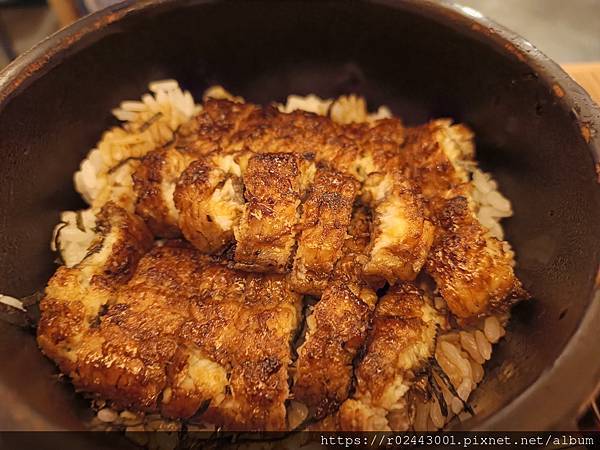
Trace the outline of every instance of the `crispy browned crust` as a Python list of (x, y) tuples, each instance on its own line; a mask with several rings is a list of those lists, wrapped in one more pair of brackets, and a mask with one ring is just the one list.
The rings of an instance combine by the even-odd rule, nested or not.
[[(415, 279), (423, 266), (433, 240), (434, 227), (430, 221), (425, 218), (421, 201), (409, 184), (398, 175), (373, 176), (368, 180), (368, 184), (374, 182), (376, 194), (371, 194), (374, 211), (373, 225), (369, 250), (369, 260), (362, 271), (366, 277), (384, 279), (392, 285), (399, 280), (411, 281)], [(389, 183), (388, 189), (380, 187)]]
[(241, 313), (236, 320), (238, 331), (228, 346), (236, 362), (231, 374), (232, 403), (236, 406), (234, 415), (223, 407), (226, 418), (224, 423), (231, 428), (276, 430), (283, 430), (286, 426), (286, 417), (285, 402), (289, 397), (288, 378), (288, 368), (291, 361), (291, 340), (300, 322), (301, 297), (291, 292), (284, 277), (277, 275), (248, 275), (243, 305)]
[(303, 204), (303, 210), (300, 225), (302, 230), (298, 242), (298, 246), (290, 279), (293, 287), (297, 292), (314, 295), (320, 295), (325, 287), (338, 260), (341, 256), (348, 227), (351, 220), (353, 204), (359, 189), (359, 184), (352, 178), (330, 169), (323, 168), (318, 171), (313, 184), (306, 200)]
[(454, 314), (463, 319), (492, 312), (507, 310), (517, 299), (528, 297), (512, 270), (512, 257), (506, 252), (502, 243), (488, 234), (470, 209), (467, 198), (471, 195), (471, 187), (466, 174), (451, 158), (469, 160), (473, 153), (472, 132), (463, 125), (451, 125), (449, 120), (438, 120), (410, 130), (402, 154), (405, 172), (420, 189), (428, 207), (429, 215), (437, 227), (434, 242), (428, 257), (426, 269), (436, 282), (441, 294)]
[(346, 286), (340, 282), (334, 282), (327, 287), (307, 320), (308, 329), (305, 343), (300, 347), (296, 367), (296, 375), (293, 390), (295, 399), (307, 405), (312, 416), (319, 419), (336, 411), (344, 400), (348, 397), (353, 372), (352, 363), (367, 333), (370, 308)]
[[(304, 112), (280, 113), (276, 108), (209, 99), (195, 119), (181, 129), (171, 146), (148, 153), (133, 175), (138, 218), (108, 203), (96, 223), (102, 237), (92, 247), (88, 257), (73, 269), (59, 268), (48, 284), (38, 331), (39, 346), (72, 380), (77, 389), (95, 394), (120, 408), (159, 413), (168, 418), (193, 418), (230, 430), (285, 430), (287, 400), (294, 399), (307, 405), (312, 418), (323, 419), (314, 429), (365, 430), (395, 428), (386, 412), (402, 407), (404, 389), (433, 353), (438, 316), (420, 290), (410, 283), (397, 284), (397, 280), (413, 280), (425, 264), (452, 312), (461, 319), (507, 309), (516, 298), (525, 296), (502, 243), (489, 236), (467, 206), (470, 185), (463, 169), (455, 164), (456, 155), (472, 155), (472, 133), (443, 119), (407, 130), (397, 118), (362, 124), (338, 125), (327, 118)], [(289, 393), (288, 374), (292, 353), (290, 343), (300, 323), (301, 292), (322, 296), (307, 319), (308, 333), (295, 361), (293, 395)], [(171, 241), (146, 253), (152, 245), (152, 233), (163, 238), (184, 235), (189, 242)], [(394, 285), (378, 303), (374, 289), (383, 286), (385, 280)], [(204, 255), (224, 252), (221, 263)], [(364, 348), (364, 356), (353, 371), (359, 349)], [(295, 250), (294, 266), (289, 278), (283, 275), (289, 268)], [(354, 371), (357, 386), (349, 399)]]
[(396, 392), (401, 384), (408, 386), (413, 380), (415, 374), (422, 369), (434, 352), (437, 321), (435, 311), (429, 304), (422, 291), (410, 282), (391, 287), (387, 294), (381, 298), (375, 310), (370, 331), (367, 337), (365, 355), (356, 368), (356, 390), (351, 399), (347, 400), (340, 409), (338, 419), (341, 430), (356, 431), (372, 429), (371, 415), (374, 409), (381, 408), (387, 413), (404, 396)]
[[(189, 317), (181, 326), (180, 335), (182, 339), (197, 346), (200, 352), (227, 369), (227, 387), (222, 398), (213, 398), (201, 419), (221, 425), (228, 429), (249, 430), (281, 430), (285, 428), (285, 401), (288, 397), (287, 372), (291, 357), (290, 341), (299, 323), (300, 296), (291, 292), (285, 279), (278, 275), (262, 275), (237, 272), (215, 264), (204, 268), (197, 283), (194, 284), (194, 300), (190, 302)], [(183, 402), (190, 392), (185, 392), (179, 395), (175, 392), (174, 399), (182, 398)], [(206, 375), (200, 372), (198, 385)]]
[[(56, 361), (62, 371), (71, 376), (76, 387), (95, 392), (104, 397), (119, 398), (126, 404), (133, 394), (142, 409), (149, 405), (160, 391), (160, 382), (154, 373), (131, 369), (113, 363), (126, 344), (116, 335), (108, 333), (107, 339), (98, 336), (99, 318), (108, 303), (113, 301), (118, 291), (131, 277), (139, 260), (152, 244), (152, 236), (140, 219), (109, 202), (100, 212), (97, 223), (100, 235), (98, 240), (92, 244), (88, 254), (81, 263), (72, 268), (60, 267), (49, 282), (40, 305), (41, 316), (38, 328), (38, 343), (45, 354)], [(110, 363), (110, 369), (103, 372), (101, 368)], [(123, 386), (131, 385), (135, 393)], [(109, 378), (110, 388), (104, 386)]]
[(180, 151), (172, 147), (156, 149), (147, 154), (142, 160), (133, 175), (134, 187), (136, 198), (135, 212), (144, 220), (153, 234), (160, 237), (173, 238), (181, 235), (178, 224), (178, 214), (173, 202), (173, 192), (177, 179), (189, 164), (197, 158), (193, 153)]
[(216, 186), (224, 181), (223, 173), (214, 173), (212, 165), (203, 159), (191, 163), (178, 180), (174, 195), (175, 206), (179, 212), (179, 226), (185, 238), (191, 242), (195, 247), (204, 252), (209, 253), (217, 252), (226, 246), (233, 237), (233, 231), (224, 232), (212, 220), (207, 212), (205, 205)]
[[(175, 206), (179, 212), (178, 222), (184, 236), (197, 248), (202, 252), (212, 254), (224, 250), (234, 239), (233, 228), (239, 219), (239, 213), (234, 205), (239, 205), (240, 212), (243, 202), (243, 189), (241, 178), (218, 168), (209, 157), (203, 157), (189, 165), (177, 182), (174, 195)], [(231, 215), (232, 221), (230, 225), (226, 226), (219, 222), (214, 215), (221, 213)], [(217, 200), (218, 194), (228, 190), (227, 194), (223, 194), (219, 197), (227, 197), (225, 201)], [(232, 212), (226, 211), (232, 205), (231, 209), (237, 210)]]
[(357, 146), (355, 153), (343, 152), (337, 156), (335, 164), (342, 170), (348, 171), (361, 181), (365, 181), (371, 173), (391, 173), (399, 171), (401, 167), (400, 153), (405, 142), (407, 132), (401, 121), (395, 118), (381, 120), (371, 123), (350, 124), (343, 127), (344, 134), (351, 139)]
[(374, 290), (384, 286), (380, 279), (374, 280), (363, 276), (363, 267), (368, 261), (368, 250), (371, 232), (371, 216), (368, 208), (361, 205), (354, 209), (344, 244), (342, 250), (342, 256), (337, 262), (331, 276), (331, 280), (337, 280), (345, 284), (356, 295), (371, 308), (373, 309), (378, 299)]
[(309, 153), (318, 152), (319, 159), (325, 156), (335, 157), (340, 154), (343, 150), (356, 147), (351, 140), (344, 136), (339, 127), (327, 118), (310, 113), (297, 111), (288, 114), (280, 112), (273, 107), (269, 106), (254, 110), (231, 139), (230, 144), (236, 147), (244, 146), (258, 153)]
[(354, 209), (342, 251), (342, 256), (337, 262), (333, 274), (333, 278), (338, 279), (348, 284), (353, 283), (357, 283), (363, 280), (363, 267), (368, 261), (368, 249), (371, 233), (371, 214), (369, 208), (363, 206), (359, 206)]
[(245, 127), (248, 115), (258, 110), (258, 106), (247, 103), (234, 102), (226, 100), (210, 99), (204, 102), (202, 111), (196, 115), (185, 131), (185, 136), (179, 144), (187, 150), (204, 156), (219, 147), (223, 152), (241, 150), (241, 146), (236, 147), (230, 144), (232, 137), (241, 127)]
[(234, 102), (227, 100), (207, 99), (201, 112), (196, 116), (194, 125), (189, 133), (187, 148), (206, 154), (218, 146), (226, 153), (239, 151), (245, 149), (258, 153), (311, 153), (318, 149), (336, 156), (344, 145), (353, 146), (352, 141), (344, 136), (340, 128), (327, 118), (304, 112), (298, 111), (288, 114), (281, 113), (273, 106), (261, 107), (251, 104)]
[(388, 118), (379, 120), (374, 123), (349, 125), (345, 130), (356, 128), (351, 132), (351, 136), (356, 139), (363, 145), (372, 145), (378, 147), (382, 151), (393, 153), (398, 152), (401, 146), (405, 143), (407, 131), (400, 119), (396, 118)]
[(122, 408), (161, 413), (168, 417), (187, 417), (200, 414), (204, 420), (232, 430), (285, 430), (285, 402), (288, 397), (288, 368), (291, 358), (290, 341), (299, 323), (300, 296), (291, 292), (284, 277), (276, 275), (260, 275), (237, 272), (215, 263), (187, 245), (168, 244), (154, 249), (141, 259), (133, 276), (126, 284), (112, 284), (110, 290), (91, 287), (83, 291), (80, 282), (82, 269), (59, 270), (48, 286), (47, 296), (43, 301), (38, 340), (46, 353), (56, 361), (78, 389), (96, 394)]
[[(375, 401), (381, 398), (387, 386), (391, 384), (399, 369), (413, 370), (423, 364), (427, 358), (433, 354), (435, 339), (435, 332), (436, 324), (424, 312), (428, 302), (424, 297), (423, 292), (412, 283), (404, 283), (391, 287), (387, 294), (380, 299), (375, 310), (372, 327), (368, 339), (366, 353), (357, 370), (357, 389), (367, 388)], [(412, 352), (417, 342), (423, 346), (423, 350), (415, 361), (411, 358), (403, 358), (403, 352)], [(431, 307), (428, 313), (434, 313)]]
[(291, 113), (282, 113), (272, 106), (262, 108), (254, 105), (237, 103), (226, 100), (209, 99), (205, 103), (204, 108), (195, 119), (196, 125), (195, 141), (189, 147), (206, 153), (217, 144), (226, 153), (236, 152), (245, 149), (257, 153), (315, 153), (317, 161), (326, 162), (342, 172), (351, 174), (360, 180), (373, 171), (382, 171), (389, 167), (396, 167), (396, 155), (405, 138), (405, 129), (399, 119), (385, 119), (372, 124), (355, 124), (344, 126), (332, 122), (329, 118), (302, 111), (295, 111)]
[(480, 224), (469, 209), (467, 199), (463, 197), (456, 197), (445, 201), (437, 219), (438, 226), (434, 242), (426, 264), (426, 269), (435, 281), (450, 310), (458, 317), (463, 318), (480, 315), (494, 311), (505, 311), (519, 298), (528, 297), (515, 275), (511, 264), (512, 258), (505, 250), (501, 242), (491, 236)]
[(239, 224), (234, 230), (237, 243), (235, 253), (236, 267), (244, 270), (265, 272), (270, 271), (281, 273), (287, 270), (291, 253), (294, 247), (302, 192), (301, 156), (296, 154), (276, 153), (277, 154), (256, 155), (249, 160), (244, 176), (246, 204)]
[[(411, 180), (413, 185), (421, 192), (426, 205), (433, 216), (442, 205), (445, 199), (452, 197), (455, 189), (467, 194), (470, 189), (463, 173), (459, 172), (444, 150), (443, 140), (449, 134), (450, 120), (435, 120), (421, 126), (408, 129), (405, 143), (400, 154), (400, 164), (404, 169), (405, 175)], [(453, 128), (463, 141), (470, 141), (472, 134), (466, 127), (454, 124)], [(461, 144), (472, 146), (473, 143)]]
[[(152, 237), (147, 228), (136, 215), (129, 213), (124, 209), (112, 203), (107, 203), (101, 210), (97, 216), (96, 223), (96, 230), (99, 237), (93, 242), (88, 250), (88, 256), (78, 265), (84, 269), (89, 266), (93, 267), (93, 276), (91, 282), (94, 285), (110, 288), (115, 285), (120, 285), (130, 279), (140, 258), (152, 246)], [(106, 255), (102, 252), (106, 247)]]

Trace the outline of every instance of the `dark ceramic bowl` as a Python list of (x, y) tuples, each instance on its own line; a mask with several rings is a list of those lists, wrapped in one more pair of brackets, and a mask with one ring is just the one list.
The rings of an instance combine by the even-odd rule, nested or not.
[[(386, 104), (410, 125), (447, 115), (470, 125), (476, 132), (478, 154), (486, 170), (491, 170), (514, 205), (515, 214), (505, 225), (508, 238), (518, 253), (518, 274), (536, 299), (517, 306), (507, 335), (486, 367), (487, 376), (472, 400), (478, 415), (461, 426), (472, 429), (550, 429), (575, 427), (575, 418), (597, 389), (600, 376), (600, 304), (598, 270), (600, 258), (600, 138), (600, 112), (584, 91), (557, 66), (526, 41), (466, 8), (426, 1), (310, 2), (256, 2), (160, 1), (131, 2), (94, 14), (51, 36), (0, 73), (0, 292), (21, 297), (42, 287), (55, 269), (48, 242), (59, 211), (83, 206), (72, 186), (72, 176), (85, 154), (113, 122), (109, 112), (120, 100), (140, 97), (149, 81), (172, 76), (199, 97), (205, 87), (217, 82), (252, 101), (261, 103), (284, 99), (288, 93), (314, 93), (327, 97), (354, 91), (365, 96), (372, 106)], [(3, 324), (0, 329), (0, 388), (2, 429), (80, 428), (87, 404), (65, 383), (57, 383), (55, 366), (38, 352), (33, 335)]]

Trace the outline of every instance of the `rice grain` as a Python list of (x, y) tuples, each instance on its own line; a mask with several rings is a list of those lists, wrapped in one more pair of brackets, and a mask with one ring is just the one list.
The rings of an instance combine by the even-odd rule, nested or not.
[(484, 376), (484, 370), (483, 366), (472, 361), (473, 380), (476, 385), (481, 382)]
[(444, 351), (438, 348), (435, 355), (437, 361), (440, 366), (449, 378), (452, 384), (456, 387), (461, 383), (462, 377), (460, 369), (453, 364), (449, 359)]
[(466, 377), (471, 378), (471, 370), (468, 361), (461, 356), (460, 352), (456, 346), (448, 342), (441, 342), (441, 348), (451, 363), (459, 369), (462, 377)]
[(459, 398), (453, 397), (451, 404), (451, 408), (453, 413), (456, 415), (460, 414), (463, 410), (463, 404)]
[(427, 431), (427, 422), (429, 415), (430, 404), (422, 402), (417, 402), (413, 427), (415, 431)]
[(465, 377), (457, 389), (457, 392), (460, 398), (461, 399), (465, 402), (466, 402), (471, 392), (472, 388), (472, 378), (468, 377)]
[(110, 408), (104, 408), (100, 410), (99, 410), (97, 414), (98, 419), (102, 421), (102, 422), (109, 423), (113, 422), (117, 420), (119, 416), (117, 412), (114, 410)]
[(0, 294), (0, 303), (5, 304), (12, 307), (13, 308), (18, 309), (22, 311), (26, 311), (26, 310), (23, 305), (22, 301), (19, 300), (13, 297)]
[(492, 352), (491, 344), (485, 336), (483, 332), (478, 329), (475, 333), (475, 337), (479, 351), (482, 356), (485, 360), (489, 360), (491, 356), (491, 350)]
[(434, 396), (434, 398), (430, 404), (430, 417), (435, 427), (439, 429), (443, 428), (445, 424), (445, 418), (442, 414), (438, 400)]
[(499, 321), (497, 317), (493, 316), (485, 318), (484, 327), (484, 333), (486, 337), (492, 344), (498, 342), (498, 341), (502, 335), (502, 328)]
[(481, 355), (478, 348), (477, 343), (474, 336), (470, 332), (464, 331), (460, 331), (460, 342), (462, 347), (476, 363), (482, 364), (484, 363), (484, 359)]

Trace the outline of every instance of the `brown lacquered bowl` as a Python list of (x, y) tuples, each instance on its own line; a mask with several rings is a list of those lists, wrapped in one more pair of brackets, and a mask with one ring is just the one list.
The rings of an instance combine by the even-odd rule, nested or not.
[[(254, 102), (282, 101), (288, 93), (315, 93), (327, 98), (352, 91), (366, 96), (371, 105), (387, 104), (410, 125), (446, 115), (467, 123), (476, 131), (478, 155), (485, 169), (492, 172), (513, 204), (516, 215), (505, 223), (506, 235), (518, 253), (518, 274), (535, 299), (516, 306), (508, 333), (486, 367), (487, 376), (471, 402), (479, 413), (460, 427), (492, 430), (574, 428), (577, 415), (597, 389), (600, 376), (600, 303), (598, 270), (600, 258), (600, 110), (560, 68), (523, 39), (467, 9), (429, 1), (302, 2), (150, 1), (128, 2), (84, 18), (40, 43), (0, 73), (0, 292), (20, 297), (42, 288), (56, 267), (48, 243), (59, 211), (83, 206), (72, 186), (72, 176), (85, 154), (112, 123), (110, 110), (123, 99), (138, 98), (152, 79), (176, 78), (197, 96), (209, 85), (218, 83)], [(0, 328), (0, 427), (6, 429), (77, 429), (89, 412), (86, 402), (66, 383), (57, 382), (55, 365), (39, 353), (32, 333), (1, 323)]]

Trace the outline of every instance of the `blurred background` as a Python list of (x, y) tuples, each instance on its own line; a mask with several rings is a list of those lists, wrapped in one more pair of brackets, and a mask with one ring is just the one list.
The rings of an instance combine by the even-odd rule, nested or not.
[[(477, 11), (523, 36), (549, 56), (560, 64), (600, 102), (600, 0), (458, 0), (457, 3)], [(42, 39), (85, 14), (102, 8), (118, 1), (112, 0), (0, 0), (0, 70), (20, 53), (26, 50)]]

